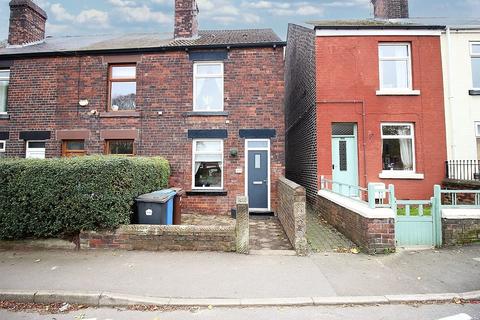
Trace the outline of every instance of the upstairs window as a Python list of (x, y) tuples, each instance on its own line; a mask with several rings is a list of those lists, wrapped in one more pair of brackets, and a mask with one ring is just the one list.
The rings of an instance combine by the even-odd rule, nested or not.
[(194, 63), (194, 111), (204, 112), (213, 111), (223, 111), (224, 107), (224, 67), (222, 62), (203, 62), (201, 63)]
[(106, 143), (106, 154), (111, 155), (122, 155), (133, 156), (134, 154), (134, 141), (132, 140), (107, 140)]
[(0, 114), (4, 114), (7, 113), (8, 97), (8, 91), (10, 75), (10, 71), (8, 70), (0, 70)]
[(476, 134), (477, 152), (477, 160), (480, 160), (480, 122), (476, 122), (475, 124)]
[(415, 157), (414, 134), (414, 126), (410, 123), (393, 123), (389, 124), (381, 124), (382, 144), (382, 152), (383, 170), (388, 171), (392, 170), (399, 171), (415, 171)]
[(477, 90), (480, 90), (480, 43), (472, 43), (471, 46), (471, 56), (472, 72), (473, 88)]
[(379, 46), (379, 56), (380, 86), (380, 90), (393, 91), (401, 91), (412, 90), (411, 52), (410, 44), (402, 43), (381, 43)]
[(111, 65), (109, 69), (109, 111), (128, 111), (135, 110), (136, 106), (136, 65)]
[(84, 140), (65, 140), (67, 141), (63, 141), (62, 148), (62, 154), (64, 157), (68, 157), (83, 156), (86, 154), (85, 149), (85, 144)]

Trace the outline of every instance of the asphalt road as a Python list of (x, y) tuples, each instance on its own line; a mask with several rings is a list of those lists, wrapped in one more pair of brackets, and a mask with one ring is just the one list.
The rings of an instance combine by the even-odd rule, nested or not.
[(312, 320), (397, 320), (435, 320), (460, 314), (467, 314), (475, 320), (480, 320), (480, 304), (459, 305), (451, 304), (444, 305), (425, 305), (417, 306), (393, 305), (362, 307), (314, 307), (292, 308), (256, 308), (234, 309), (223, 308), (182, 310), (167, 312), (150, 312), (130, 311), (111, 309), (89, 309), (66, 314), (40, 315), (36, 313), (14, 313), (0, 310), (0, 319), (5, 320), (75, 320), (79, 319), (86, 320), (158, 320), (194, 319), (199, 320), (242, 320), (246, 319), (265, 320), (289, 320), (293, 319)]

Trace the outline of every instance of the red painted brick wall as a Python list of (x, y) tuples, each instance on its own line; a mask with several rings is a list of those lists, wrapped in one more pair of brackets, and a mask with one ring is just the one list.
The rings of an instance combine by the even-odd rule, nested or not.
[[(244, 174), (235, 174), (235, 168), (244, 168), (244, 139), (239, 138), (239, 129), (276, 128), (277, 136), (271, 140), (271, 170), (272, 210), (277, 209), (276, 182), (284, 172), (284, 120), (283, 103), (284, 95), (283, 62), (283, 50), (270, 48), (230, 49), (225, 65), (225, 110), (230, 115), (219, 117), (189, 117), (186, 113), (193, 110), (193, 64), (185, 51), (141, 55), (137, 64), (137, 115), (116, 118), (105, 112), (107, 108), (107, 86), (108, 64), (103, 56), (62, 57), (16, 60), (11, 68), (8, 111), (10, 120), (0, 120), (0, 131), (10, 131), (10, 139), (7, 143), (6, 152), (8, 157), (25, 157), (25, 143), (19, 139), (19, 132), (33, 130), (52, 130), (52, 138), (47, 143), (47, 157), (57, 157), (61, 155), (61, 141), (57, 140), (54, 130), (77, 129), (87, 129), (91, 136), (86, 142), (87, 154), (100, 154), (104, 152), (104, 142), (101, 138), (101, 131), (109, 129), (137, 129), (140, 135), (135, 142), (136, 154), (146, 156), (164, 156), (170, 161), (172, 168), (171, 185), (190, 190), (192, 183), (192, 140), (187, 138), (188, 129), (228, 129), (228, 138), (224, 142), (224, 188), (229, 194), (220, 197), (204, 196), (187, 197), (183, 203), (188, 213), (227, 214), (235, 205), (236, 196), (244, 194)], [(85, 108), (79, 107), (78, 99), (89, 99), (89, 105)], [(93, 117), (87, 114), (92, 108), (100, 111), (100, 117)], [(239, 152), (236, 158), (230, 157), (230, 148), (237, 148)], [(159, 111), (163, 112), (162, 116), (157, 115)]]
[[(444, 162), (446, 157), (443, 92), (440, 41), (439, 37), (420, 36), (398, 37), (400, 36), (372, 37), (317, 37), (316, 44), (317, 82), (318, 176), (332, 177), (331, 126), (332, 122), (354, 122), (358, 125), (359, 184), (363, 186), (368, 182), (383, 182), (387, 185), (391, 183), (395, 185), (398, 199), (429, 199), (433, 193), (433, 184), (440, 184), (444, 176)], [(382, 122), (411, 122), (415, 124), (416, 171), (425, 175), (425, 180), (414, 180), (380, 179), (379, 175), (382, 171), (382, 145), (380, 127)], [(377, 96), (375, 91), (379, 89), (379, 74), (378, 43), (389, 42), (410, 42), (412, 50), (413, 89), (422, 91), (420, 96)], [(364, 109), (366, 114), (364, 127), (362, 116)], [(366, 164), (364, 160), (364, 151), (366, 156)]]

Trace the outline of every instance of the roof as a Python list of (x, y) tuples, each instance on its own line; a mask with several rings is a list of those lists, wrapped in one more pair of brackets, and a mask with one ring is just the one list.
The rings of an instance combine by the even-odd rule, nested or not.
[(312, 25), (317, 29), (444, 29), (448, 27), (452, 29), (467, 30), (480, 30), (480, 18), (454, 18), (432, 17), (415, 17), (417, 18), (395, 19), (374, 19), (352, 20), (324, 20), (307, 22)]
[(285, 44), (274, 32), (272, 29), (249, 29), (245, 30), (205, 30), (199, 31), (199, 37), (190, 39), (174, 39), (172, 33), (143, 33), (108, 35), (66, 36), (60, 37), (47, 37), (43, 42), (21, 46), (8, 46), (6, 42), (0, 43), (0, 56), (47, 55), (62, 53), (79, 53), (112, 52), (126, 53), (129, 52), (146, 52), (162, 50), (175, 50), (187, 48), (251, 47), (274, 46), (284, 46)]
[(446, 27), (441, 24), (432, 24), (422, 23), (418, 21), (411, 19), (371, 19), (355, 20), (325, 20), (311, 21), (307, 23), (313, 25), (315, 29), (443, 29)]

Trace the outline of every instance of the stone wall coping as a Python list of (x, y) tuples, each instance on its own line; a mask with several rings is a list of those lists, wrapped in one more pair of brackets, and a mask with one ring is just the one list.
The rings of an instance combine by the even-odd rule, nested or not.
[(479, 219), (480, 221), (480, 209), (471, 209), (457, 208), (453, 208), (451, 209), (442, 209), (442, 218), (449, 219)]
[(288, 179), (283, 176), (282, 175), (279, 179), (281, 182), (285, 184), (292, 189), (296, 191), (303, 191), (305, 194), (305, 188), (300, 185)]
[[(191, 232), (211, 233), (214, 234), (221, 232), (233, 232), (235, 229), (235, 223), (230, 226), (212, 226), (190, 225), (123, 225), (119, 227), (116, 231), (108, 232), (106, 233), (112, 235), (116, 233), (119, 234), (142, 235), (161, 235), (166, 233)], [(99, 232), (91, 231), (85, 233), (89, 234), (94, 234)]]
[(395, 218), (395, 214), (393, 210), (389, 208), (380, 208), (372, 209), (366, 204), (361, 203), (357, 201), (334, 193), (326, 190), (319, 190), (318, 195), (327, 199), (337, 204), (366, 218), (371, 219), (384, 219)]

